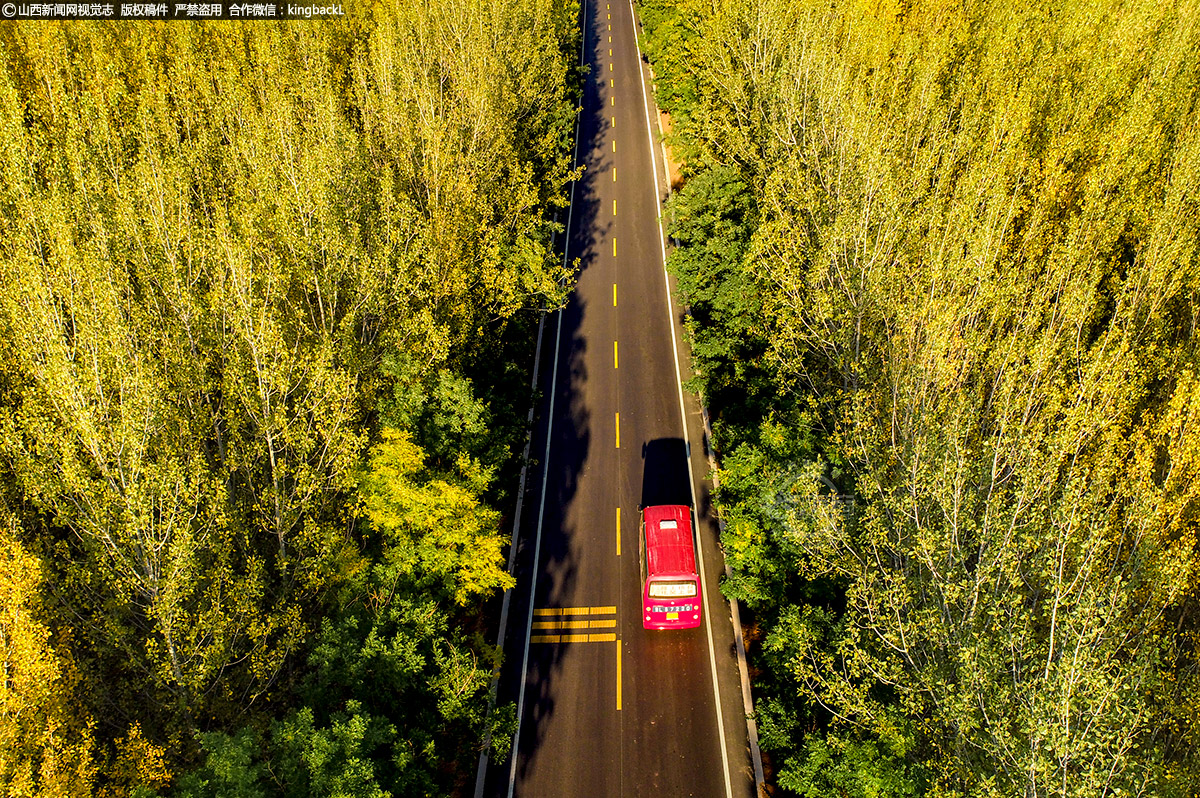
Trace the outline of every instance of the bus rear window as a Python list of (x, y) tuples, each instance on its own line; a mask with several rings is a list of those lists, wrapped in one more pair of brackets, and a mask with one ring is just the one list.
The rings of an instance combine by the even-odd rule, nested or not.
[(676, 581), (670, 582), (657, 581), (649, 583), (649, 597), (662, 598), (693, 597), (698, 593), (695, 581)]

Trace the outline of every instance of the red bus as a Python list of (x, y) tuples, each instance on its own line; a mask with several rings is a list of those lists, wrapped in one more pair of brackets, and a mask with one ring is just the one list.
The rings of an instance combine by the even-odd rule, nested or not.
[(682, 505), (662, 505), (642, 508), (642, 528), (643, 624), (645, 629), (679, 629), (694, 628), (700, 625), (701, 613), (700, 583), (696, 565), (690, 509)]

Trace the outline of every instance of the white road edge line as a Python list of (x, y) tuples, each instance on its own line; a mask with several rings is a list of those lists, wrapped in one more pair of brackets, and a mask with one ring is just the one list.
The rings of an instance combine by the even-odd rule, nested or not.
[(554, 362), (552, 369), (551, 395), (547, 423), (547, 439), (542, 466), (543, 470), (543, 478), (536, 533), (530, 585), (528, 610), (520, 680), (517, 714), (517, 726), (510, 755), (510, 770), (507, 796), (511, 798), (514, 793), (521, 726), (526, 688), (527, 671), (538, 571), (549, 467), (549, 459), (557, 378), (557, 368), (560, 350), (560, 336), (563, 311), (559, 310), (556, 331)]
[[(543, 525), (547, 491), (558, 368), (560, 352), (561, 330), (564, 309), (559, 309), (557, 320), (549, 407), (548, 412), (545, 452), (542, 462), (543, 475), (531, 575), (527, 618), (522, 663), (520, 674), (517, 714), (517, 725), (510, 753), (510, 769), (507, 796), (511, 798), (514, 793), (526, 688), (527, 672)], [(563, 258), (564, 268), (568, 262), (570, 234), (576, 181), (572, 181), (568, 209), (568, 218), (563, 241), (564, 254)], [(586, 16), (587, 0), (581, 2), (581, 35), (580, 66), (584, 63), (587, 33)], [(572, 167), (576, 167), (578, 160), (579, 132), (582, 106), (576, 122)], [(476, 798), (481, 798), (484, 778), (482, 774), (477, 774)]]
[[(527, 439), (523, 453), (516, 507), (512, 528), (512, 536), (506, 572), (514, 575), (521, 517), (524, 501), (531, 444), (533, 435), (534, 404), (532, 400), (526, 421)], [(485, 784), (492, 738), (490, 728), (486, 730), (478, 764), (474, 798), (482, 798)], [(514, 586), (504, 594), (496, 642), (497, 649), (502, 647), (506, 636), (507, 623)], [(531, 385), (531, 391), (535, 391), (540, 363), (545, 317), (545, 313), (539, 321)], [(489, 689), (488, 718), (495, 710), (500, 672), (498, 666), (493, 675)]]
[[(695, 480), (690, 457), (691, 452), (689, 440), (686, 449), (692, 505), (692, 530), (700, 563), (701, 592), (711, 671), (726, 796), (733, 798), (727, 743), (723, 720), (711, 623), (710, 605), (705, 587), (703, 551), (698, 526)], [(680, 411), (684, 437), (687, 442), (687, 419), (683, 391), (677, 339), (675, 332), (675, 319), (669, 277), (666, 267), (665, 233), (662, 227), (662, 218), (660, 213), (657, 218), (664, 279), (666, 286), (667, 303)], [(646, 92), (641, 53), (637, 38), (637, 22), (632, 0), (628, 0), (635, 46), (638, 57), (639, 74), (646, 118), (648, 140), (653, 169), (655, 196), (659, 196), (658, 176), (648, 98)]]

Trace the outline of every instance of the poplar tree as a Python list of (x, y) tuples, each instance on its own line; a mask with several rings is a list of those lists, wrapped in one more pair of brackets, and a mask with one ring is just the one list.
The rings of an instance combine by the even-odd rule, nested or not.
[[(751, 191), (755, 216), (741, 219), (720, 205), (678, 202), (684, 252), (673, 258), (689, 303), (751, 283), (763, 300), (741, 323), (764, 329), (769, 348), (750, 369), (771, 376), (765, 409), (724, 428), (726, 549), (735, 573), (727, 589), (750, 603), (764, 621), (764, 737), (781, 761), (779, 785), (799, 794), (1084, 795), (1188, 794), (1195, 785), (1194, 726), (1175, 709), (1195, 704), (1195, 553), (1194, 402), (1200, 158), (1196, 111), (1200, 39), (1195, 4), (1045, 3), (1019, 8), (987, 2), (913, 7), (883, 3), (762, 2), (685, 7), (671, 29), (691, 32), (683, 52), (663, 56), (673, 85), (696, 86), (696, 99), (683, 113), (694, 172), (736, 175)], [(721, 264), (716, 287), (697, 252), (712, 245), (686, 233), (733, 223), (750, 244)], [(725, 321), (696, 316), (702, 388), (717, 388), (727, 372), (719, 344)]]
[[(5, 501), (27, 530), (21, 543), (44, 563), (52, 627), (67, 629), (96, 733), (97, 791), (160, 787), (226, 740), (257, 741), (274, 720), (319, 738), (372, 716), (371, 686), (312, 685), (312, 675), (346, 652), (330, 653), (328, 635), (368, 617), (394, 645), (417, 644), (430, 659), (406, 661), (404, 700), (385, 705), (402, 729), (390, 738), (414, 765), (403, 779), (383, 764), (371, 779), (434, 795), (444, 789), (459, 749), (474, 743), (486, 704), (482, 643), (460, 639), (472, 599), (500, 588), (498, 513), (487, 506), (511, 431), (477, 433), (491, 448), (448, 434), (437, 456), (463, 466), (449, 476), (415, 466), (425, 456), (415, 446), (399, 479), (416, 502), (382, 508), (386, 529), (406, 531), (417, 550), (445, 554), (442, 522), (453, 520), (463, 535), (454, 542), (462, 584), (446, 594), (416, 568), (394, 564), (407, 605), (363, 607), (356, 593), (382, 553), (361, 509), (361, 473), (381, 435), (381, 421), (401, 395), (415, 425), (444, 384), (471, 387), (462, 375), (517, 315), (562, 302), (570, 279), (552, 250), (554, 208), (562, 204), (575, 108), (569, 94), (577, 42), (574, 4), (557, 0), (487, 3), (395, 0), (325, 24), (134, 26), (102, 22), (0, 27), (0, 144), (9, 155), (0, 169), (0, 455)], [(405, 705), (444, 696), (444, 723), (404, 729)], [(296, 764), (284, 743), (256, 752)], [(426, 617), (443, 600), (449, 605), (437, 623)], [(355, 699), (362, 713), (342, 712)]]

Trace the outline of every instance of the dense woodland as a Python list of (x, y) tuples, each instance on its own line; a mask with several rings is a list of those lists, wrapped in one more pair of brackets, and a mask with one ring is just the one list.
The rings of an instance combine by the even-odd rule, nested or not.
[(1200, 487), (1200, 256), (1200, 6), (1190, 0), (1049, 0), (1035, 3), (764, 0), (642, 0), (641, 11), (660, 104), (673, 115), (672, 147), (683, 156), (686, 183), (670, 205), (673, 269), (687, 307), (699, 389), (714, 415), (725, 553), (734, 573), (724, 589), (751, 609), (756, 710), (772, 779), (780, 794), (806, 796), (1188, 796), (1200, 794), (1197, 531)]
[(501, 510), (511, 510), (511, 462), (529, 404), (529, 328), (539, 309), (561, 303), (570, 281), (553, 251), (556, 212), (564, 202), (579, 75), (577, 5), (567, 0), (395, 0), (363, 6), (339, 21), (256, 24), (6, 23), (0, 30), (0, 668), (0, 792), (16, 796), (443, 796), (457, 791), (472, 768), (485, 732), (488, 682), (497, 653), (481, 635), (483, 603), (511, 581), (503, 567)]
[[(490, 721), (502, 746), (511, 712), (486, 717), (488, 676), (497, 654), (482, 637), (481, 607), (510, 581), (500, 560), (513, 454), (528, 401), (528, 330), (537, 310), (561, 302), (570, 280), (551, 251), (566, 184), (577, 87), (577, 5), (566, 0), (392, 0), (322, 24), (4, 24), (0, 32), (0, 689), (0, 785), (9, 795), (318, 796), (448, 795), (460, 790)], [(756, 712), (775, 790), (808, 798), (867, 796), (1188, 796), (1200, 793), (1197, 530), (1200, 486), (1200, 8), (1196, 2), (893, 3), (792, 0), (643, 0), (644, 35), (687, 182), (671, 201), (672, 266), (687, 308), (699, 389), (714, 416), (730, 593), (750, 609)]]

